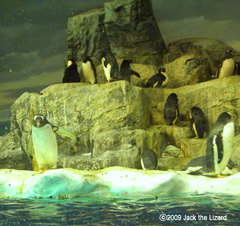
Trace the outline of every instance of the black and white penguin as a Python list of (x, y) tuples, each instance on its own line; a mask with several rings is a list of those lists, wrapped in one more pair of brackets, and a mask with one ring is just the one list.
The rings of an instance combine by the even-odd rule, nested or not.
[(57, 127), (51, 125), (47, 119), (42, 115), (36, 115), (34, 118), (32, 128), (32, 137), (33, 147), (37, 163), (40, 171), (43, 171), (47, 169), (55, 168), (57, 167), (58, 151), (57, 141), (55, 133), (57, 129)]
[(223, 113), (222, 112), (213, 126), (209, 134), (207, 142), (206, 155), (206, 164), (208, 172), (214, 172), (215, 174), (219, 174), (224, 170), (228, 163), (232, 155), (232, 149), (234, 134), (234, 124), (231, 120), (231, 115), (226, 112)]
[(72, 59), (70, 59), (69, 61), (68, 59), (67, 68), (65, 69), (64, 76), (62, 82), (63, 83), (67, 83), (80, 82), (80, 78), (79, 75), (76, 61)]
[(190, 125), (190, 130), (194, 133), (196, 138), (203, 138), (204, 134), (207, 130), (207, 126), (206, 119), (202, 110), (199, 108), (195, 106), (190, 109), (190, 120), (191, 118)]
[(142, 155), (141, 158), (141, 165), (143, 170), (156, 170), (158, 163), (158, 159), (156, 153), (151, 149), (146, 149), (148, 150), (144, 150)]
[(163, 87), (162, 88), (166, 87), (166, 85), (167, 85), (169, 81), (169, 77), (167, 73), (166, 72), (165, 68), (160, 68), (157, 74), (153, 75), (146, 83), (144, 86), (146, 88), (151, 88), (149, 87), (153, 88), (155, 87), (159, 88)]
[(35, 158), (38, 166), (38, 168), (41, 172), (46, 170), (48, 169), (52, 169), (57, 167), (58, 151), (58, 147), (57, 143), (56, 134), (63, 136), (66, 136), (72, 139), (73, 139), (76, 143), (77, 139), (76, 135), (72, 132), (64, 128), (53, 126), (43, 115), (37, 114), (39, 115), (35, 115), (33, 119), (32, 130), (31, 138), (29, 143), (29, 153), (33, 153), (33, 158)]
[(229, 76), (234, 75), (235, 63), (234, 59), (233, 58), (233, 51), (230, 49), (228, 49), (225, 53), (224, 57), (223, 58), (222, 64), (218, 67), (217, 72), (217, 78), (221, 78)]
[(140, 78), (139, 72), (138, 74), (136, 71), (132, 70), (130, 65), (132, 62), (132, 60), (125, 60), (125, 58), (121, 64), (120, 69), (120, 75), (121, 79), (126, 80), (129, 82), (131, 82), (131, 77), (129, 76), (134, 75), (139, 78)]
[(85, 55), (84, 54), (82, 61), (82, 70), (83, 74), (87, 81), (88, 81), (92, 84), (96, 84), (97, 82), (97, 78), (96, 69), (90, 57)]
[(104, 71), (105, 76), (108, 82), (115, 80), (119, 80), (118, 79), (120, 75), (119, 71), (119, 67), (116, 59), (112, 52), (109, 49), (105, 51), (102, 51), (99, 53), (102, 64)]
[(168, 125), (175, 125), (176, 122), (179, 116), (178, 98), (175, 93), (171, 93), (168, 97), (164, 107), (164, 117)]

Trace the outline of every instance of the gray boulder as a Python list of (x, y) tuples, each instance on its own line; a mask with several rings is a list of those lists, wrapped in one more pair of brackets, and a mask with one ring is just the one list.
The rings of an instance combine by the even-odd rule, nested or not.
[(169, 77), (169, 82), (167, 86), (169, 88), (174, 88), (183, 86), (187, 85), (191, 85), (210, 80), (212, 78), (209, 65), (208, 59), (205, 57), (193, 55), (183, 55), (172, 62), (165, 64), (164, 68), (165, 67)]
[(116, 54), (117, 58), (124, 58), (131, 59), (137, 63), (145, 63), (159, 65), (162, 63), (162, 59), (163, 53), (166, 47), (160, 32), (158, 26), (157, 22), (153, 14), (153, 12), (151, 0), (138, 1), (136, 0), (119, 0), (115, 1), (111, 1), (104, 4), (105, 15), (104, 22), (108, 39), (113, 53)]

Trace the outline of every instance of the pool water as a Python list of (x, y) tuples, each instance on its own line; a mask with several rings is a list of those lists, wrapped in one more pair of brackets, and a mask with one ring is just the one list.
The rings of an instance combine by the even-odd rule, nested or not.
[(240, 197), (236, 196), (210, 195), (197, 195), (199, 196), (177, 197), (161, 197), (161, 196), (144, 199), (132, 200), (134, 199), (109, 199), (95, 200), (90, 197), (81, 198), (70, 200), (40, 199), (3, 199), (0, 203), (0, 225), (77, 225), (240, 225)]

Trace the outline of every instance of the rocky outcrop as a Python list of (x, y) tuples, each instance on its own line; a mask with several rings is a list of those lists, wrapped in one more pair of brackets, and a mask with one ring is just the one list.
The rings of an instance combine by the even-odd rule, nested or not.
[(104, 8), (92, 10), (73, 17), (69, 18), (68, 23), (68, 38), (67, 42), (68, 50), (68, 58), (75, 58), (80, 61), (82, 58), (82, 54), (85, 53), (92, 57), (97, 66), (99, 63), (96, 58), (96, 57), (103, 48), (110, 48), (117, 58), (122, 58), (131, 59), (136, 63), (154, 64), (159, 65), (162, 63), (163, 53), (166, 47), (153, 14), (151, 0), (144, 0), (139, 1), (135, 0), (117, 0), (115, 1), (107, 2), (104, 4)]
[(117, 58), (126, 58), (131, 59), (135, 62), (140, 63), (161, 65), (162, 61), (163, 50), (165, 50), (165, 44), (163, 40), (160, 32), (155, 18), (153, 12), (151, 0), (142, 0), (138, 1), (134, 0), (119, 0), (117, 1), (106, 2), (104, 7), (105, 13), (104, 23), (106, 29), (107, 35), (110, 45), (112, 51), (116, 54)]
[[(239, 103), (240, 94), (238, 90), (240, 79), (238, 75), (173, 89), (160, 89), (150, 88), (146, 89), (134, 86), (125, 81), (119, 81), (103, 85), (73, 84), (61, 84), (50, 86), (39, 94), (33, 93), (24, 93), (12, 106), (11, 134), (16, 146), (12, 149), (6, 145), (1, 147), (2, 162), (6, 156), (10, 157), (13, 149), (20, 154), (19, 150), (23, 150), (22, 157), (19, 161), (23, 161), (24, 153), (28, 152), (28, 145), (31, 128), (31, 111), (45, 115), (52, 124), (66, 128), (76, 133), (78, 137), (78, 143), (58, 136), (59, 154), (58, 167), (68, 168), (69, 167), (87, 170), (95, 170), (113, 166), (122, 166), (134, 168), (140, 168), (140, 155), (144, 149), (149, 148), (155, 150), (159, 159), (158, 169), (165, 170), (173, 169), (180, 170), (193, 158), (205, 155), (206, 147), (206, 134), (204, 139), (194, 139), (189, 127), (189, 112), (191, 107), (197, 106), (202, 109), (206, 117), (210, 129), (221, 112), (226, 111), (232, 114), (235, 125), (236, 135), (240, 134)], [(168, 95), (174, 91), (179, 97), (180, 120), (176, 126), (166, 126), (163, 116), (163, 108)], [(238, 136), (236, 136), (234, 146), (235, 153), (239, 153), (238, 143)], [(238, 154), (234, 154), (233, 159), (239, 165)], [(12, 169), (22, 167), (18, 165), (12, 165)]]
[[(94, 157), (96, 157), (97, 165), (93, 162), (92, 168), (97, 169), (115, 165), (121, 165), (133, 167), (145, 143), (144, 140), (146, 136), (144, 130), (149, 127), (150, 121), (148, 106), (146, 97), (143, 89), (131, 85), (125, 81), (120, 81), (104, 85), (72, 84), (65, 84), (53, 85), (42, 91), (40, 95), (35, 93), (24, 93), (12, 106), (12, 121), (11, 130), (14, 140), (19, 141), (24, 152), (28, 153), (28, 146), (31, 128), (31, 112), (35, 112), (35, 114), (42, 114), (54, 125), (66, 128), (77, 134), (78, 142), (76, 143), (68, 139), (58, 138), (60, 157), (69, 156), (75, 156), (75, 159), (81, 159), (85, 162), (85, 158), (82, 154), (89, 153)], [(89, 169), (91, 165), (76, 163), (73, 167)], [(65, 159), (58, 164), (66, 166)], [(104, 152), (109, 151), (109, 156)], [(121, 152), (121, 159), (118, 152)]]
[[(29, 154), (28, 146), (31, 135), (32, 117), (36, 114), (42, 114), (54, 125), (65, 128), (75, 133), (78, 138), (76, 142), (64, 137), (57, 136), (59, 151), (58, 168), (68, 168), (68, 167), (85, 170), (96, 170), (114, 166), (121, 166), (140, 169), (140, 154), (147, 148), (155, 150), (159, 159), (158, 164), (158, 170), (180, 170), (193, 158), (205, 155), (207, 135), (202, 139), (194, 139), (189, 127), (190, 120), (189, 116), (190, 108), (196, 106), (202, 109), (206, 117), (210, 130), (220, 113), (226, 111), (231, 113), (235, 126), (234, 152), (233, 158), (240, 169), (239, 148), (240, 125), (239, 112), (240, 104), (239, 97), (240, 76), (234, 76), (213, 80), (217, 63), (229, 47), (218, 40), (202, 38), (186, 39), (170, 43), (165, 53), (163, 62), (169, 77), (169, 83), (165, 89), (147, 88), (142, 88), (144, 81), (156, 73), (162, 63), (165, 45), (152, 12), (151, 0), (122, 0), (106, 2), (103, 9), (92, 10), (68, 19), (68, 58), (74, 58), (80, 62), (84, 53), (92, 57), (96, 65), (98, 52), (104, 48), (110, 48), (117, 58), (119, 66), (124, 58), (135, 60), (130, 66), (141, 75), (140, 79), (133, 76), (131, 84), (126, 81), (118, 81), (107, 84), (101, 64), (97, 66), (98, 85), (91, 85), (84, 83), (69, 83), (53, 85), (38, 93), (25, 93), (12, 105), (11, 134), (0, 138), (0, 168), (31, 169), (31, 161), (26, 161)], [(167, 126), (163, 117), (164, 104), (169, 94), (177, 93), (179, 101), (180, 119), (176, 126)]]
[[(187, 38), (185, 39), (176, 41), (169, 44), (167, 48), (166, 53), (164, 56), (164, 64), (166, 64), (172, 62), (180, 57), (187, 55), (191, 55), (198, 56), (208, 59), (209, 69), (210, 67), (210, 72), (211, 76), (216, 74), (216, 70), (219, 63), (222, 59), (227, 49), (233, 49), (233, 48), (218, 40), (213, 38)], [(236, 56), (236, 60), (239, 61), (240, 57)], [(237, 53), (234, 49), (233, 52), (235, 54)]]
[(21, 148), (19, 145), (19, 143), (15, 142), (10, 134), (8, 134), (4, 136), (0, 136), (0, 168), (9, 169), (15, 169), (24, 170), (28, 169), (28, 170), (32, 169), (29, 163), (29, 162), (28, 158), (26, 154)]
[(208, 59), (205, 57), (200, 56), (196, 55), (184, 55), (169, 63), (165, 64), (165, 67), (167, 72), (169, 76), (169, 82), (167, 86), (169, 88), (182, 87), (180, 86), (193, 85), (202, 82), (210, 80), (212, 78), (209, 65)]

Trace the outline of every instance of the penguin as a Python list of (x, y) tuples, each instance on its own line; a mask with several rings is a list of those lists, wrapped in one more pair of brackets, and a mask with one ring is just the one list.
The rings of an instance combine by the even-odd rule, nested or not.
[(143, 170), (156, 170), (158, 163), (158, 159), (156, 153), (151, 149), (146, 149), (148, 150), (144, 150), (142, 155), (141, 158), (141, 165)]
[(125, 60), (125, 58), (121, 64), (120, 69), (120, 77), (125, 80), (129, 82), (131, 82), (131, 77), (129, 76), (134, 75), (139, 78), (140, 78), (139, 72), (138, 74), (137, 72), (132, 70), (130, 65), (132, 62), (132, 60)]
[[(193, 159), (188, 163), (186, 165), (182, 170), (183, 171), (187, 171), (189, 174), (194, 175), (200, 175), (204, 174), (207, 175), (206, 173), (208, 172), (206, 160), (206, 156), (201, 156)], [(232, 170), (235, 165), (235, 164), (230, 158), (227, 166), (228, 169)]]
[(90, 57), (85, 55), (83, 56), (82, 65), (82, 71), (85, 78), (92, 84), (96, 84), (97, 82), (96, 68), (95, 67)]
[(36, 158), (37, 166), (38, 164), (38, 169), (42, 172), (48, 169), (53, 169), (57, 167), (58, 153), (58, 147), (57, 143), (56, 134), (66, 136), (74, 140), (75, 141), (77, 141), (77, 138), (75, 134), (70, 131), (66, 129), (55, 126), (54, 126), (42, 115), (39, 114), (34, 116), (33, 120), (31, 138), (31, 144), (29, 144), (29, 147), (33, 147), (33, 151), (29, 151), (29, 153), (34, 153), (33, 158)]
[(175, 125), (176, 122), (179, 116), (178, 99), (177, 95), (175, 93), (171, 93), (168, 97), (164, 107), (164, 117), (168, 125)]
[(235, 62), (234, 75), (240, 75), (240, 62)]
[(206, 155), (206, 162), (207, 170), (208, 172), (212, 172), (216, 174), (220, 174), (224, 170), (228, 163), (232, 155), (232, 149), (234, 134), (234, 124), (231, 120), (231, 117), (229, 113), (225, 112), (224, 112), (219, 115), (219, 116), (217, 120), (213, 126), (209, 134), (207, 142)]
[(199, 108), (195, 106), (190, 109), (190, 119), (191, 117), (190, 125), (190, 129), (193, 133), (194, 132), (196, 138), (203, 138), (205, 131), (206, 133), (207, 127), (206, 119), (203, 112), (200, 108)]
[(169, 81), (169, 77), (167, 73), (166, 72), (165, 68), (160, 68), (157, 74), (153, 75), (146, 83), (144, 86), (144, 88), (151, 88), (149, 87), (153, 88), (155, 87), (159, 88), (161, 87), (163, 88), (167, 86), (165, 85), (167, 85)]
[(72, 59), (70, 59), (69, 61), (68, 59), (67, 68), (65, 69), (64, 76), (62, 82), (63, 83), (67, 83), (80, 82), (80, 78), (79, 75), (76, 61)]
[(230, 49), (228, 49), (225, 53), (224, 57), (223, 58), (222, 64), (218, 67), (217, 72), (217, 78), (221, 78), (229, 76), (234, 75), (235, 62), (233, 58), (233, 51)]
[(112, 52), (109, 50), (105, 50), (107, 51), (102, 51), (100, 52), (100, 56), (102, 64), (104, 71), (105, 76), (107, 80), (107, 82), (110, 82), (114, 80), (120, 80), (118, 79), (120, 75), (119, 71), (119, 67), (116, 59)]
[(33, 147), (37, 163), (40, 170), (41, 171), (43, 171), (47, 169), (56, 168), (57, 166), (58, 154), (58, 150), (57, 141), (55, 133), (57, 129), (58, 128), (50, 124), (48, 120), (42, 115), (36, 115), (33, 120), (32, 131), (32, 137)]

